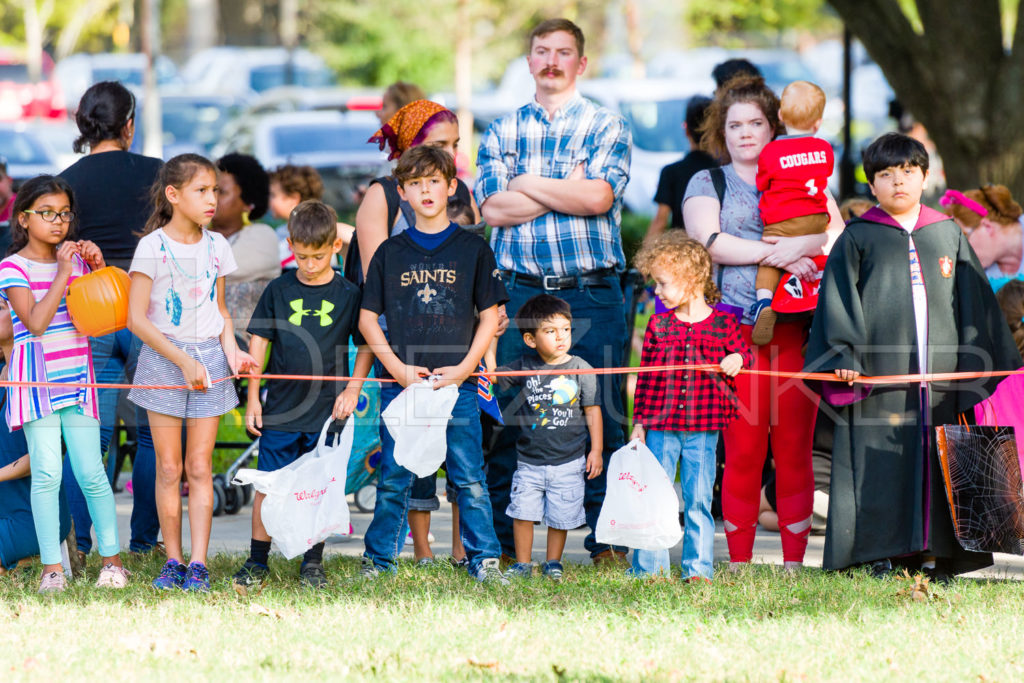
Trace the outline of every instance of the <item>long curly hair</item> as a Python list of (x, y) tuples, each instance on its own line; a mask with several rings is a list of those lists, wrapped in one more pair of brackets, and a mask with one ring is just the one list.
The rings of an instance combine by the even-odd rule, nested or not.
[(660, 267), (669, 269), (686, 282), (687, 297), (692, 297), (702, 292), (705, 300), (710, 306), (721, 302), (721, 294), (712, 278), (712, 259), (706, 248), (696, 240), (689, 238), (683, 230), (669, 230), (642, 247), (635, 257), (634, 264), (640, 272), (649, 277), (653, 269)]
[(764, 78), (748, 75), (739, 75), (730, 79), (717, 91), (714, 99), (708, 109), (701, 127), (701, 149), (726, 164), (731, 161), (725, 139), (725, 129), (728, 112), (731, 106), (738, 103), (750, 103), (759, 107), (772, 129), (772, 138), (776, 137), (782, 128), (779, 118), (779, 99), (765, 83)]

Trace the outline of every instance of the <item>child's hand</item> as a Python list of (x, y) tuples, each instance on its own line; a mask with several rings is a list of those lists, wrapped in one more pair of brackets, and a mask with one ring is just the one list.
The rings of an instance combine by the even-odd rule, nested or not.
[(399, 373), (393, 374), (394, 379), (404, 388), (406, 388), (421, 381), (431, 373), (427, 368), (419, 366), (403, 365), (402, 369)]
[(58, 248), (56, 252), (56, 259), (58, 266), (58, 271), (70, 272), (73, 266), (73, 259), (76, 254), (79, 254), (79, 248), (77, 243), (68, 241), (64, 241)]
[(257, 362), (250, 354), (237, 348), (234, 353), (228, 356), (229, 365), (233, 374), (245, 374), (249, 372), (253, 372), (258, 371), (258, 366)]
[(101, 250), (92, 241), (86, 240), (82, 240), (77, 242), (79, 249), (79, 253), (83, 260), (94, 270), (105, 267), (105, 262)]
[(334, 404), (332, 415), (334, 419), (339, 420), (349, 417), (355, 409), (358, 403), (360, 391), (356, 386), (350, 386), (338, 395)]
[(254, 402), (248, 402), (245, 417), (247, 430), (257, 435), (261, 435), (262, 421), (262, 405), (258, 401)]
[(645, 443), (646, 437), (646, 429), (640, 424), (636, 424), (633, 428), (631, 433), (630, 440), (638, 440), (642, 443)]
[(205, 392), (209, 385), (208, 382), (209, 375), (206, 368), (200, 361), (191, 358), (184, 364), (180, 368), (183, 374), (186, 384), (190, 389)]
[(743, 360), (741, 355), (737, 353), (732, 353), (722, 359), (719, 365), (720, 371), (730, 377), (734, 377), (742, 370)]
[(603, 462), (602, 453), (599, 451), (592, 451), (587, 455), (586, 465), (587, 479), (593, 479), (600, 475), (603, 470)]
[(510, 324), (510, 320), (507, 314), (506, 305), (503, 304), (498, 307), (498, 313), (499, 319), (498, 324), (498, 328), (495, 334), (495, 338), (502, 336), (505, 332)]
[(468, 371), (459, 366), (449, 366), (447, 367), (437, 368), (431, 371), (430, 374), (439, 378), (433, 383), (434, 390), (450, 385), (460, 386), (472, 373), (472, 370)]
[(836, 369), (834, 372), (838, 379), (845, 381), (852, 386), (854, 382), (860, 375), (858, 371), (846, 369)]

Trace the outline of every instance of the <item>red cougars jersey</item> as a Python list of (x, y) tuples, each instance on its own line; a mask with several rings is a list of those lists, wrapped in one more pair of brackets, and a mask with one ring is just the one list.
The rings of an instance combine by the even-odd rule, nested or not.
[(767, 225), (798, 217), (827, 212), (826, 187), (834, 166), (834, 154), (829, 142), (810, 136), (781, 137), (769, 143), (763, 150), (759, 158), (756, 182), (757, 189), (762, 193), (759, 206), (763, 222)]

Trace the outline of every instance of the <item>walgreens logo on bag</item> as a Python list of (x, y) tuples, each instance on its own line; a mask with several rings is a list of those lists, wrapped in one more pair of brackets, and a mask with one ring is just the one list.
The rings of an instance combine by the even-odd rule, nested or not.
[(624, 471), (619, 474), (618, 480), (626, 482), (631, 487), (638, 493), (642, 493), (649, 487), (645, 484), (641, 484), (630, 471)]
[(320, 489), (306, 490), (296, 491), (292, 493), (296, 501), (303, 502), (309, 502), (315, 505), (319, 503), (323, 495), (324, 495), (331, 484), (336, 482), (336, 478), (332, 477), (326, 486)]

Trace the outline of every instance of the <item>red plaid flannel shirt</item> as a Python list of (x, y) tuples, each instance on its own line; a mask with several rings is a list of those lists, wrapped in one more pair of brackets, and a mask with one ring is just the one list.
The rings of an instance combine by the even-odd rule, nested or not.
[[(679, 371), (639, 373), (634, 398), (634, 422), (648, 428), (670, 431), (709, 431), (723, 429), (737, 414), (737, 402), (734, 379), (719, 372), (685, 370)], [(696, 323), (682, 322), (670, 311), (652, 316), (646, 329), (640, 366), (717, 364), (728, 355), (738, 352), (743, 356), (743, 367), (750, 368), (753, 363), (753, 354), (742, 338), (737, 320), (733, 315), (714, 310), (710, 317)]]

